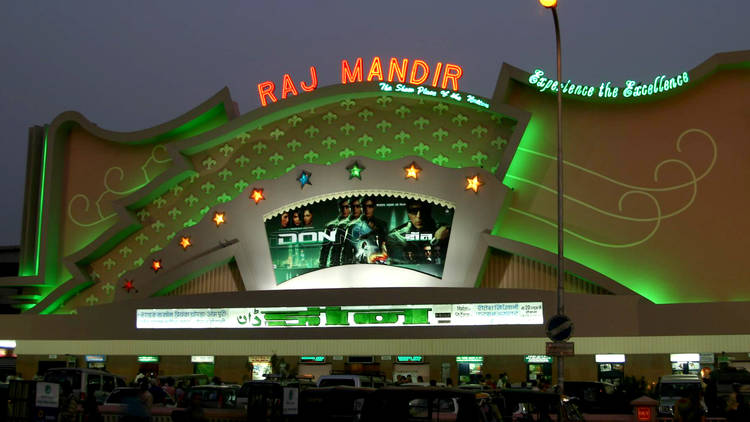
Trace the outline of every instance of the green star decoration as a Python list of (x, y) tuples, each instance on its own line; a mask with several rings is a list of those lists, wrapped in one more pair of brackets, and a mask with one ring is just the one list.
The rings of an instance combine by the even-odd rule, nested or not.
[(356, 177), (360, 180), (362, 180), (362, 175), (361, 177), (362, 170), (363, 172), (365, 168), (362, 166), (356, 161), (355, 162), (346, 168), (349, 173), (349, 178), (350, 180)]

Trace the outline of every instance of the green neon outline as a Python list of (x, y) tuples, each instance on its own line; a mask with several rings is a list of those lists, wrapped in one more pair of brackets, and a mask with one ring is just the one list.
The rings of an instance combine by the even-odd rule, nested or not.
[(45, 190), (46, 170), (47, 151), (48, 139), (48, 132), (49, 128), (45, 126), (45, 132), (41, 168), (42, 172), (40, 186), (40, 197), (38, 209), (38, 218), (37, 237), (35, 259), (35, 270), (33, 275), (35, 276), (39, 275), (39, 266), (41, 250), (41, 239), (43, 216), (44, 194)]

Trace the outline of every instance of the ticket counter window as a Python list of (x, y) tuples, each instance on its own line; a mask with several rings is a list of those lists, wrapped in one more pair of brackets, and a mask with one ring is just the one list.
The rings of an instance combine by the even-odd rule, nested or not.
[(624, 378), (625, 354), (597, 354), (595, 357), (597, 368), (597, 379), (601, 382), (610, 383), (616, 385), (621, 385)]
[(699, 362), (695, 361), (696, 362), (686, 361), (682, 361), (678, 362), (672, 362), (672, 374), (693, 374), (700, 375), (701, 366)]
[(537, 385), (543, 382), (550, 382), (552, 377), (552, 363), (553, 359), (551, 356), (541, 355), (526, 355), (524, 358), (527, 368), (527, 382), (531, 382)]
[(144, 374), (150, 378), (154, 377), (158, 377), (159, 373), (159, 363), (140, 363), (138, 372)]
[(268, 374), (272, 374), (272, 368), (270, 360), (258, 360), (250, 362), (252, 366), (252, 380), (264, 380)]
[(458, 367), (459, 384), (480, 384), (483, 380), (482, 376), (483, 356), (458, 356), (456, 359)]
[(624, 363), (599, 363), (597, 371), (598, 373), (598, 381), (603, 382), (610, 383), (616, 385), (621, 385), (624, 378)]
[(193, 363), (194, 370), (193, 371), (194, 374), (200, 374), (205, 375), (210, 378), (214, 378), (215, 371), (214, 356), (191, 356), (191, 363)]
[(700, 361), (700, 355), (697, 353), (680, 353), (678, 354), (670, 354), (670, 358), (672, 370), (672, 374), (691, 374), (700, 375), (701, 366)]

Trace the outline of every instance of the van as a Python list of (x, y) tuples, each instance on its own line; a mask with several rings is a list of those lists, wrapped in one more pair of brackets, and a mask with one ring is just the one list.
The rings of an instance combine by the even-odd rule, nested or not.
[(385, 378), (378, 376), (361, 375), (347, 374), (340, 375), (324, 375), (319, 377), (317, 383), (317, 387), (347, 386), (359, 388), (361, 387), (378, 388), (385, 386)]
[(74, 395), (81, 401), (85, 400), (88, 389), (93, 387), (97, 403), (103, 404), (108, 395), (117, 387), (125, 387), (126, 383), (124, 378), (105, 371), (85, 368), (51, 368), (44, 374), (44, 381), (47, 382), (57, 383), (61, 385), (65, 382), (69, 382), (73, 390)]
[[(660, 378), (656, 391), (658, 395), (658, 415), (671, 417), (674, 413), (673, 408), (675, 404), (680, 398), (692, 395), (698, 396), (701, 392), (703, 387), (701, 378), (697, 375), (693, 374), (681, 374), (677, 375), (668, 375)], [(706, 411), (706, 405), (702, 400), (701, 405)]]

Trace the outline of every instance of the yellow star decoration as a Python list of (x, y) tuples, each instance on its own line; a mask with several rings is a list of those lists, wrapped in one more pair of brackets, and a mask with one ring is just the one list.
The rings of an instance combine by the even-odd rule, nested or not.
[(191, 246), (192, 246), (192, 244), (189, 236), (182, 236), (180, 240), (179, 245), (185, 250)]
[(226, 222), (225, 219), (225, 213), (223, 212), (215, 212), (212, 221), (214, 221), (217, 227), (218, 227)]
[(403, 169), (407, 172), (405, 178), (412, 178), (416, 180), (418, 179), (419, 173), (421, 170), (413, 161), (410, 166)]
[(263, 189), (253, 189), (253, 190), (250, 196), (251, 199), (254, 200), (255, 204), (258, 204), (261, 200), (265, 200), (265, 198), (263, 194)]
[(162, 261), (160, 260), (153, 260), (152, 264), (151, 266), (154, 271), (154, 272), (158, 272), (159, 270), (163, 268)]
[(467, 183), (466, 190), (473, 190), (476, 194), (478, 191), (480, 186), (484, 184), (484, 183), (479, 180), (478, 176), (475, 176), (470, 178), (466, 178)]

